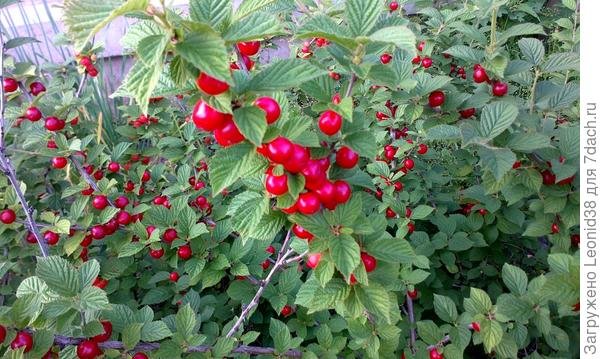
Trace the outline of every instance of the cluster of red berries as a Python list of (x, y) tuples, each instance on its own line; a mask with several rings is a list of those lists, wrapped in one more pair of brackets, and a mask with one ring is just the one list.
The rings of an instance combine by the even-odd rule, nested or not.
[(456, 75), (455, 76), (458, 78), (466, 79), (466, 72), (464, 67), (455, 65), (457, 64), (451, 63), (450, 65), (450, 76)]
[[(251, 41), (247, 42), (242, 42), (235, 44), (241, 56), (241, 59), (245, 66), (248, 71), (251, 71), (253, 68), (255, 63), (252, 59), (252, 57), (257, 55), (260, 49), (260, 41)], [(230, 66), (230, 70), (240, 70), (239, 65), (233, 61)]]
[(158, 118), (153, 117), (145, 115), (146, 114), (140, 114), (137, 118), (129, 122), (129, 123), (132, 127), (137, 128), (144, 126), (147, 126), (151, 124), (157, 124), (158, 122)]
[(79, 60), (80, 65), (83, 66), (88, 75), (92, 77), (96, 77), (98, 75), (98, 71), (96, 67), (94, 65), (94, 61), (95, 55), (90, 56), (82, 56)]
[(320, 48), (329, 45), (330, 43), (327, 39), (323, 38), (315, 38), (311, 41), (307, 41), (303, 42), (302, 49), (301, 47), (300, 52), (297, 56), (297, 57), (304, 58), (310, 58), (313, 54), (312, 48), (311, 48), (313, 43), (314, 43), (316, 47)]
[[(416, 65), (420, 64), (425, 69), (429, 68), (433, 65), (433, 61), (430, 57), (426, 56), (420, 57), (422, 56), (418, 54), (412, 59), (411, 63)], [(425, 47), (425, 41), (421, 41), (417, 46), (418, 53), (422, 53)]]

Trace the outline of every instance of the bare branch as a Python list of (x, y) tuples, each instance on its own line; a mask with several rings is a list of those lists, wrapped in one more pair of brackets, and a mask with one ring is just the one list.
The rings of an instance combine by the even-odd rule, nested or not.
[(357, 79), (356, 75), (353, 72), (349, 82), (348, 87), (345, 94), (345, 97), (347, 97), (351, 96), (353, 89)]
[(244, 307), (239, 317), (227, 334), (225, 338), (229, 338), (235, 335), (245, 321), (249, 316), (254, 308), (258, 306), (259, 301), (265, 290), (273, 278), (275, 274), (280, 268), (284, 266), (287, 258), (294, 253), (294, 249), (287, 249), (291, 238), (291, 230), (288, 230), (282, 246), (278, 253), (277, 260), (265, 279), (261, 281), (258, 289), (255, 295), (249, 304)]
[(406, 304), (409, 318), (410, 332), (410, 338), (409, 347), (413, 353), (415, 353), (416, 333), (415, 323), (414, 308), (412, 299), (407, 293), (406, 296)]
[[(39, 230), (38, 225), (33, 217), (33, 210), (29, 205), (21, 189), (19, 180), (17, 179), (16, 172), (5, 152), (5, 144), (4, 140), (5, 130), (5, 119), (4, 115), (5, 109), (4, 90), (3, 85), (0, 85), (0, 169), (7, 177), (17, 196), (25, 214), (27, 226), (36, 239), (42, 255), (43, 257), (47, 257), (49, 253), (48, 245), (43, 238)], [(3, 82), (4, 76), (4, 43), (3, 36), (0, 32), (0, 81)]]

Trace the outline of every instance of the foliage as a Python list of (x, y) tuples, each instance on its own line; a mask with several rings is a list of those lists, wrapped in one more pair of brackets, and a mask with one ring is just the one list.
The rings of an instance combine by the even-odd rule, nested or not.
[[(190, 0), (190, 15), (141, 0), (101, 1), (65, 1), (66, 33), (78, 52), (73, 63), (40, 67), (15, 60), (10, 51), (34, 40), (14, 38), (8, 41), (4, 76), (17, 79), (23, 87), (6, 94), (4, 152), (10, 158), (35, 219), (51, 248), (51, 256), (42, 259), (10, 177), (0, 177), (0, 196), (3, 206), (16, 212), (18, 220), (0, 225), (0, 245), (3, 249), (0, 323), (9, 331), (0, 348), (6, 358), (37, 358), (52, 350), (62, 358), (77, 358), (75, 343), (103, 333), (102, 321), (112, 322), (112, 340), (99, 345), (107, 358), (143, 351), (152, 358), (300, 355), (310, 358), (361, 357), (425, 358), (437, 351), (446, 358), (481, 357), (576, 357), (578, 352), (579, 261), (578, 242), (579, 211), (578, 10), (574, 0), (546, 8), (543, 1), (465, 1), (434, 7), (430, 1), (417, 1), (415, 14), (379, 0), (334, 2), (246, 0), (236, 10), (228, 0)], [(89, 43), (96, 32), (120, 15), (138, 19), (120, 42), (134, 57), (134, 63), (113, 97), (127, 99), (113, 118), (96, 115), (94, 61), (102, 46)], [(282, 137), (308, 150), (326, 180), (316, 183), (304, 167), (290, 170), (299, 163), (274, 160), (269, 146)], [(47, 120), (27, 121), (29, 107), (67, 121), (63, 130), (49, 132)], [(256, 99), (272, 97), (282, 110), (276, 121), (268, 121)], [(32, 350), (9, 349), (18, 330), (34, 332)], [(219, 127), (208, 132), (197, 107), (202, 103), (218, 113)], [(324, 181), (335, 189), (348, 183), (351, 196), (328, 203)], [(290, 56), (266, 63), (266, 53), (283, 44), (289, 46)], [(238, 42), (260, 40), (260, 53), (247, 55)], [(285, 193), (276, 196), (269, 182), (286, 175)], [(357, 165), (344, 165), (342, 146), (359, 156)], [(306, 194), (318, 193), (318, 211), (308, 211)], [(39, 95), (27, 90), (34, 81), (45, 81), (46, 90)], [(342, 129), (335, 129), (335, 118), (323, 115), (338, 114)], [(58, 234), (58, 244), (48, 240), (50, 232)], [(57, 156), (68, 159), (68, 165), (60, 167)], [(201, 85), (201, 73), (213, 82)]]

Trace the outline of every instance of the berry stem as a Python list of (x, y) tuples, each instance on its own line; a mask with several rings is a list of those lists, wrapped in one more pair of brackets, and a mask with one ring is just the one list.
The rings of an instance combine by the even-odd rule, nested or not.
[[(5, 174), (14, 190), (17, 197), (22, 207), (26, 217), (27, 226), (36, 239), (42, 255), (43, 257), (47, 257), (49, 253), (48, 246), (40, 233), (38, 225), (33, 217), (33, 210), (29, 205), (21, 189), (19, 180), (17, 179), (16, 172), (5, 152), (5, 144), (4, 140), (5, 130), (5, 120), (4, 115), (5, 111), (4, 90), (3, 86), (0, 86), (0, 170)], [(4, 76), (4, 41), (1, 31), (0, 33), (0, 84), (3, 80)]]
[(232, 338), (240, 328), (246, 319), (250, 316), (252, 309), (258, 306), (259, 300), (267, 287), (272, 280), (276, 272), (283, 266), (284, 266), (288, 257), (294, 253), (294, 249), (288, 249), (289, 243), (291, 240), (291, 230), (288, 230), (281, 248), (278, 253), (276, 262), (275, 263), (265, 279), (261, 281), (258, 289), (255, 295), (248, 305), (244, 306), (240, 315), (235, 323), (226, 335), (226, 338)]

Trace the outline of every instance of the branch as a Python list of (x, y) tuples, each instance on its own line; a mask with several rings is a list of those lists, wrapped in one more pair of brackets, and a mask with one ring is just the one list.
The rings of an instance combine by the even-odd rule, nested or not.
[(356, 82), (357, 78), (355, 74), (353, 73), (352, 73), (347, 90), (346, 89), (345, 97), (347, 97), (351, 96), (354, 85)]
[[(0, 85), (0, 169), (7, 177), (17, 196), (25, 214), (27, 226), (36, 239), (42, 255), (43, 257), (47, 257), (49, 253), (48, 245), (43, 238), (33, 217), (33, 210), (29, 205), (25, 198), (16, 175), (16, 172), (5, 152), (5, 144), (4, 140), (5, 130), (5, 121), (4, 114), (5, 110), (4, 89), (2, 85)], [(3, 83), (4, 75), (4, 42), (2, 34), (0, 32), (0, 79)]]
[(451, 339), (449, 335), (447, 335), (443, 337), (441, 341), (434, 345), (431, 345), (427, 347), (427, 350), (430, 351), (440, 346), (443, 346), (451, 342)]
[(261, 281), (258, 289), (255, 295), (249, 304), (245, 306), (236, 322), (229, 331), (226, 336), (226, 338), (231, 338), (240, 328), (245, 320), (249, 317), (251, 310), (258, 306), (258, 303), (265, 290), (273, 278), (275, 274), (285, 263), (287, 258), (294, 253), (294, 249), (287, 249), (291, 238), (291, 230), (288, 230), (286, 237), (278, 254), (276, 262), (265, 279)]
[(82, 76), (79, 86), (75, 94), (75, 98), (79, 98), (83, 89), (85, 83), (88, 77), (87, 70)]
[[(232, 350), (232, 353), (240, 353), (254, 355), (272, 355), (276, 353), (275, 348), (241, 345)], [(66, 346), (75, 346), (82, 342), (86, 338), (77, 338), (59, 335), (55, 335), (54, 343), (62, 348)], [(140, 342), (130, 351), (137, 351), (146, 352), (156, 350), (160, 348), (160, 343), (148, 342)], [(123, 343), (119, 341), (107, 341), (98, 344), (103, 349), (108, 349), (125, 350), (125, 347)], [(192, 346), (187, 348), (187, 353), (198, 353), (209, 352), (212, 350), (212, 346), (203, 345), (198, 346)], [(302, 352), (295, 350), (289, 350), (283, 354), (287, 357), (302, 357)]]
[(415, 353), (416, 334), (415, 321), (414, 310), (412, 298), (407, 294), (406, 295), (406, 304), (409, 318), (410, 330), (410, 339), (409, 346), (412, 352)]

